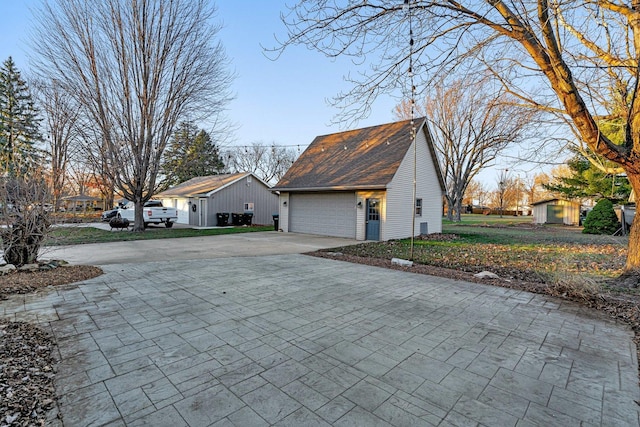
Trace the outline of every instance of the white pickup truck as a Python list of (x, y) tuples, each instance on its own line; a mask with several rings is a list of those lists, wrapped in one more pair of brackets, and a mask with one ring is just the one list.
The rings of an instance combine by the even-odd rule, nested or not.
[[(164, 223), (166, 228), (171, 228), (178, 218), (178, 214), (177, 209), (173, 208), (163, 207), (162, 202), (158, 200), (149, 200), (144, 204), (143, 213), (143, 219), (145, 228), (150, 224), (159, 224)], [(117, 217), (126, 219), (133, 223), (135, 219), (135, 207), (133, 202), (130, 202), (118, 209)]]

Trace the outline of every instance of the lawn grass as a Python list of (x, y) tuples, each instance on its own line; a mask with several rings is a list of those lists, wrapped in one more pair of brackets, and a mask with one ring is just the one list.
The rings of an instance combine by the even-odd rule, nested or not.
[[(628, 241), (628, 237), (583, 235), (580, 227), (554, 226), (532, 226), (530, 216), (527, 222), (507, 223), (495, 220), (491, 224), (481, 223), (475, 219), (463, 218), (462, 223), (444, 222), (442, 235), (414, 240), (413, 262), (475, 273), (486, 270), (494, 272), (502, 277), (545, 283), (553, 283), (570, 277), (576, 280), (600, 280), (619, 276), (623, 271)], [(387, 242), (370, 242), (339, 249), (343, 253), (389, 259), (393, 257), (411, 259), (410, 240), (398, 240)]]
[[(524, 223), (529, 224), (533, 221), (531, 216), (516, 216), (504, 215), (501, 217), (497, 215), (469, 214), (461, 214), (461, 223), (468, 225), (504, 225), (506, 226)], [(443, 224), (454, 224), (454, 222), (448, 221), (445, 217), (443, 220)]]
[(45, 242), (45, 245), (52, 246), (110, 242), (140, 240), (193, 237), (198, 237), (251, 232), (272, 231), (274, 226), (265, 226), (231, 227), (208, 229), (174, 228), (169, 229), (162, 227), (151, 227), (143, 232), (134, 232), (127, 230), (109, 231), (91, 227), (81, 226), (71, 226), (67, 227), (57, 227), (52, 229)]

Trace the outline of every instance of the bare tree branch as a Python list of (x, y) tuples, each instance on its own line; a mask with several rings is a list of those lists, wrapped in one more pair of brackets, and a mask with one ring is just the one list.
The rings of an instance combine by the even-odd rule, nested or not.
[[(476, 67), (477, 74), (490, 73), (499, 76), (504, 85), (524, 103), (548, 111), (559, 113), (571, 123), (579, 138), (592, 151), (624, 169), (636, 193), (640, 195), (640, 102), (638, 98), (640, 37), (640, 0), (626, 2), (607, 0), (408, 0), (414, 20), (414, 66), (417, 87), (426, 90), (443, 75), (448, 75), (461, 66)], [(334, 105), (342, 107), (342, 120), (356, 120), (368, 114), (372, 101), (382, 95), (397, 96), (407, 84), (406, 73), (408, 60), (407, 28), (406, 15), (397, 2), (390, 0), (370, 0), (363, 2), (344, 0), (300, 0), (282, 17), (290, 36), (275, 49), (280, 53), (290, 45), (301, 44), (329, 56), (344, 56), (356, 59), (355, 64), (365, 65), (356, 78), (347, 78), (353, 85), (350, 90), (334, 97)], [(622, 142), (611, 141), (595, 117), (611, 115), (621, 119), (626, 135)], [(640, 271), (640, 219), (632, 225), (627, 271)], [(540, 146), (549, 140), (542, 138)]]
[(58, 0), (54, 6), (46, 0), (38, 18), (39, 25), (34, 43), (38, 72), (61, 83), (68, 94), (82, 106), (82, 113), (98, 131), (99, 152), (102, 156), (102, 170), (114, 184), (117, 191), (137, 205), (134, 231), (143, 231), (142, 204), (153, 195), (160, 167), (160, 160), (175, 126), (180, 119), (197, 120), (222, 110), (230, 97), (228, 89), (233, 76), (226, 70), (227, 60), (223, 48), (215, 39), (220, 27), (212, 24), (216, 10), (205, 0), (106, 0), (99, 2), (87, 2), (83, 0)]

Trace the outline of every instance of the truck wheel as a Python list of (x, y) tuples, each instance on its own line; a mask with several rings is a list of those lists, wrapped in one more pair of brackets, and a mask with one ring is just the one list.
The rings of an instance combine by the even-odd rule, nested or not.
[(173, 222), (169, 221), (168, 220), (165, 224), (165, 227), (168, 228), (172, 228), (173, 224)]
[(145, 229), (148, 228), (149, 223), (148, 222), (144, 222), (143, 225), (143, 226)]

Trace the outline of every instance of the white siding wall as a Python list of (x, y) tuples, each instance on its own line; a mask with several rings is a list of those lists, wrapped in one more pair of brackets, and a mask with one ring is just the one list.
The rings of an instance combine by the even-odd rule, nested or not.
[(547, 223), (547, 206), (550, 204), (563, 206), (563, 223), (566, 225), (579, 225), (580, 208), (580, 204), (575, 202), (564, 200), (556, 200), (549, 203), (544, 203), (533, 206), (533, 222), (536, 224), (543, 224)]
[(285, 192), (281, 192), (279, 198), (279, 228), (284, 232), (289, 232), (289, 194), (291, 193)]
[(578, 203), (565, 200), (562, 200), (557, 203), (563, 206), (563, 221), (565, 225), (579, 225), (580, 207)]
[(184, 224), (189, 224), (189, 212), (188, 199), (184, 198), (165, 198), (161, 200), (164, 206), (175, 207), (178, 211), (178, 219), (175, 223)]
[[(388, 186), (386, 202), (386, 214), (384, 220), (385, 225), (381, 227), (381, 240), (386, 240), (411, 237), (411, 226), (414, 213), (413, 184), (414, 149), (411, 145), (392, 181)], [(442, 233), (442, 192), (432, 157), (427, 145), (425, 134), (419, 131), (416, 137), (417, 149), (416, 163), (417, 171), (416, 198), (422, 198), (422, 215), (415, 218), (415, 227), (413, 231), (414, 236), (420, 234), (420, 223), (428, 222), (428, 233)]]
[(533, 222), (536, 224), (542, 224), (546, 223), (547, 219), (547, 203), (541, 203), (543, 204), (538, 204), (534, 206), (533, 207)]
[(363, 206), (356, 209), (356, 229), (355, 240), (366, 240), (366, 200), (370, 198), (376, 198), (380, 199), (380, 214), (381, 218), (380, 223), (380, 237), (383, 241), (383, 231), (385, 227), (384, 219), (386, 216), (385, 212), (386, 210), (386, 192), (380, 191), (373, 192), (360, 192), (356, 193), (356, 203), (361, 202)]

